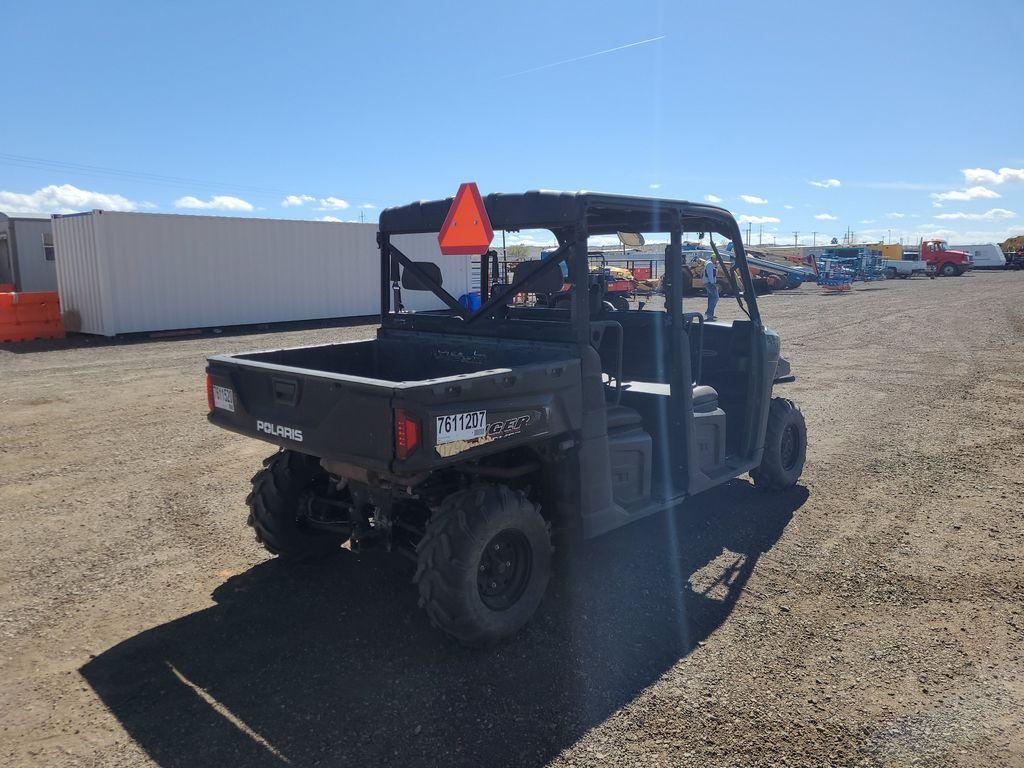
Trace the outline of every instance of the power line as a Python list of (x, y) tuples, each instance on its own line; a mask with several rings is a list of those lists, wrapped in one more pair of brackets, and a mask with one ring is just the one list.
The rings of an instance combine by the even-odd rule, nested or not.
[(202, 188), (216, 190), (278, 195), (288, 193), (284, 190), (275, 188), (250, 186), (210, 181), (185, 177), (180, 177), (77, 163), (4, 153), (0, 153), (0, 165), (55, 171), (64, 173), (134, 181), (153, 185), (193, 189)]

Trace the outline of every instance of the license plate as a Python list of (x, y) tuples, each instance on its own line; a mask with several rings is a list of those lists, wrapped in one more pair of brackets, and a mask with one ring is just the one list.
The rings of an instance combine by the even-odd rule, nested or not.
[(485, 410), (436, 417), (436, 446), (456, 441), (477, 439), (486, 435), (487, 425)]
[(216, 385), (213, 385), (213, 396), (215, 408), (219, 408), (231, 412), (235, 411), (233, 391), (230, 388)]

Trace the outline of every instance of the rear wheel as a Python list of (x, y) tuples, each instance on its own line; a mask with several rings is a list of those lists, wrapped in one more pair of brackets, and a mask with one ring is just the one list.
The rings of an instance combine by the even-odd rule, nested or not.
[(765, 438), (765, 446), (761, 464), (750, 473), (755, 485), (763, 490), (784, 490), (795, 485), (801, 474), (806, 456), (806, 424), (803, 416), (797, 405), (788, 399), (773, 398), (771, 402)]
[(416, 577), (421, 603), (434, 626), (466, 645), (477, 647), (491, 645), (512, 635), (528, 622), (538, 607), (546, 589), (551, 570), (551, 544), (547, 525), (536, 507), (522, 493), (500, 485), (490, 486), (482, 485), (449, 495), (431, 519), (417, 549), (418, 565)]
[(317, 458), (289, 450), (282, 450), (263, 461), (264, 466), (252, 479), (252, 490), (246, 500), (250, 510), (248, 523), (254, 530), (257, 540), (270, 552), (284, 559), (295, 561), (311, 561), (321, 559), (337, 552), (346, 537), (336, 533), (312, 529), (305, 525), (302, 510), (318, 490), (324, 491), (330, 479), (322, 469)]
[(886, 277), (889, 279), (893, 279), (897, 277), (899, 273), (898, 273), (896, 268), (892, 267), (888, 267), (885, 271)]
[(607, 297), (606, 301), (617, 311), (628, 311), (630, 308), (629, 302), (626, 297), (619, 295), (614, 295)]

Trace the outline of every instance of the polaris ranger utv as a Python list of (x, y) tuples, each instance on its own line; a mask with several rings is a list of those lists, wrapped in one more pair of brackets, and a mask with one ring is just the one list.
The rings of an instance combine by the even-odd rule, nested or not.
[[(510, 284), (490, 286), (487, 254), (480, 258), (481, 307), (471, 312), (445, 290), (437, 264), (410, 260), (399, 248), (403, 234), (439, 232), (453, 199), (422, 202), (386, 209), (379, 220), (381, 326), (372, 340), (211, 357), (206, 372), (211, 423), (280, 446), (252, 479), (248, 521), (267, 550), (290, 561), (327, 557), (348, 541), (351, 548), (382, 547), (412, 556), (421, 604), (434, 625), (468, 646), (488, 645), (514, 634), (534, 615), (550, 580), (553, 534), (594, 537), (678, 504), (684, 499), (749, 472), (756, 486), (775, 491), (795, 485), (805, 463), (805, 420), (792, 401), (773, 397), (773, 385), (792, 379), (777, 336), (760, 319), (739, 228), (729, 211), (687, 202), (591, 193), (535, 192), (487, 195), (482, 202), (495, 230), (548, 229), (559, 246), (529, 269), (517, 269)], [(617, 311), (604, 300), (588, 273), (587, 237), (621, 232), (668, 233), (665, 309)], [(741, 285), (734, 290), (746, 320), (705, 322), (700, 314), (682, 311), (683, 232), (715, 233), (731, 240)], [(430, 290), (449, 309), (412, 313), (401, 310), (401, 290)], [(522, 296), (559, 292), (564, 284), (560, 264), (567, 264), (569, 307), (523, 305)]]

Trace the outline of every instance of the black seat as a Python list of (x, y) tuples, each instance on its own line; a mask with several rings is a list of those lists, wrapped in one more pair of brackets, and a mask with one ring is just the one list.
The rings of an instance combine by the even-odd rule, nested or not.
[[(692, 394), (692, 404), (695, 412), (714, 411), (718, 406), (718, 393), (713, 387), (706, 385), (698, 385), (693, 387)], [(623, 392), (629, 394), (645, 394), (666, 397), (670, 396), (670, 387), (669, 383), (637, 381), (624, 381), (623, 386)]]
[(607, 427), (608, 431), (621, 428), (642, 425), (642, 420), (641, 415), (635, 410), (626, 406), (620, 405), (609, 405), (606, 412)]

